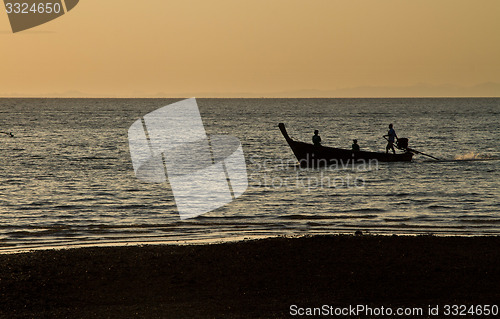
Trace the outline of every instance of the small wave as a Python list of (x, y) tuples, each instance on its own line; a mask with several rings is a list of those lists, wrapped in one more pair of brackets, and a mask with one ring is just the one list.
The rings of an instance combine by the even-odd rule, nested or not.
[(385, 209), (375, 208), (359, 208), (361, 209), (356, 209), (344, 211), (347, 212), (351, 212), (356, 213), (360, 212), (361, 213), (365, 212), (374, 213), (383, 213), (387, 211)]
[(320, 220), (341, 219), (350, 219), (369, 218), (376, 218), (379, 216), (375, 215), (334, 215), (336, 216), (328, 215), (306, 215), (296, 214), (294, 215), (284, 216), (280, 218), (294, 220)]
[(404, 197), (412, 195), (410, 193), (402, 192), (400, 193), (389, 193), (384, 196), (391, 197)]
[(450, 210), (455, 208), (451, 206), (444, 205), (432, 204), (434, 205), (429, 205), (428, 208), (431, 209), (438, 209), (436, 210), (442, 209), (446, 209)]
[(57, 205), (53, 207), (53, 208), (57, 210), (74, 209), (82, 209), (87, 208), (90, 206), (78, 205), (68, 204), (64, 204), (62, 205)]
[(404, 217), (406, 218), (383, 218), (384, 222), (405, 222), (410, 221), (413, 219), (409, 217)]
[(478, 218), (477, 219), (473, 218), (468, 218), (470, 219), (462, 219), (458, 221), (462, 223), (481, 224), (498, 224), (500, 223), (500, 219), (496, 219), (494, 218), (490, 219), (486, 219)]

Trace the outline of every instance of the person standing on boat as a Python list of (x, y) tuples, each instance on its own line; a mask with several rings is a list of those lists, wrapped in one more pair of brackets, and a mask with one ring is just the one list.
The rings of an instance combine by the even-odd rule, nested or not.
[(386, 153), (388, 153), (389, 149), (392, 149), (393, 153), (394, 154), (395, 154), (394, 143), (396, 139), (397, 141), (397, 135), (394, 129), (393, 128), (393, 123), (389, 124), (389, 130), (387, 135), (384, 135), (384, 136), (388, 141), (388, 143), (386, 147)]
[(312, 141), (315, 146), (321, 146), (321, 138), (318, 134), (320, 133), (318, 132), (320, 131), (316, 130), (315, 129), (314, 134), (312, 138)]
[(360, 151), (359, 143), (358, 145), (357, 143), (357, 139), (354, 139), (353, 142), (352, 147), (352, 151)]

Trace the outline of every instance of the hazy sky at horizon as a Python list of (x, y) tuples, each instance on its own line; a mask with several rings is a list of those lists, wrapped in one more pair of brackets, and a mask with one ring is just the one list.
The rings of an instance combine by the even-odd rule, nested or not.
[(243, 92), (259, 94), (307, 89), (328, 90), (364, 86), (410, 86), (419, 83), (471, 86), (486, 82), (500, 83), (500, 0), (376, 0), (147, 0), (82, 0), (74, 9), (62, 17), (27, 31), (12, 34), (5, 9), (0, 14), (0, 96), (18, 93), (31, 95), (73, 91), (112, 96), (141, 96), (162, 92), (168, 94), (186, 94), (202, 92), (224, 94)]

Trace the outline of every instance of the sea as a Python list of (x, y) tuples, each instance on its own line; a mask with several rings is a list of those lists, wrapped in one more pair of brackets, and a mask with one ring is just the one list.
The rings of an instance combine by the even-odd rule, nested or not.
[[(148, 183), (135, 177), (128, 141), (128, 129), (136, 120), (153, 111), (183, 99), (92, 99), (4, 98), (0, 100), (0, 131), (14, 135), (0, 134), (0, 254), (38, 249), (92, 246), (164, 244), (200, 244), (268, 237), (355, 233), (393, 235), (450, 235), (473, 236), (500, 235), (500, 98), (288, 99), (196, 99), (207, 135), (230, 135), (240, 140), (245, 160), (248, 182), (245, 192), (230, 203), (195, 218), (180, 219), (170, 182)], [(409, 147), (439, 159), (417, 154), (411, 162), (338, 165), (313, 169), (301, 168), (278, 128), (280, 122), (285, 123), (289, 134), (295, 140), (310, 142), (314, 131), (319, 130), (323, 145), (348, 149), (356, 138), (362, 150), (385, 151), (388, 124), (393, 123), (398, 136), (409, 138)]]

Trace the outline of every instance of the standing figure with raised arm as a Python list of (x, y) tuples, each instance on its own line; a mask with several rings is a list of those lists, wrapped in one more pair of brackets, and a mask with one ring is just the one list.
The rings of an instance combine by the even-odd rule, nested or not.
[(395, 154), (394, 143), (397, 139), (397, 135), (394, 129), (393, 128), (393, 123), (389, 124), (389, 130), (387, 135), (385, 135), (383, 136), (387, 139), (388, 143), (386, 147), (386, 153), (388, 153), (389, 149), (392, 149), (393, 153), (394, 154)]

